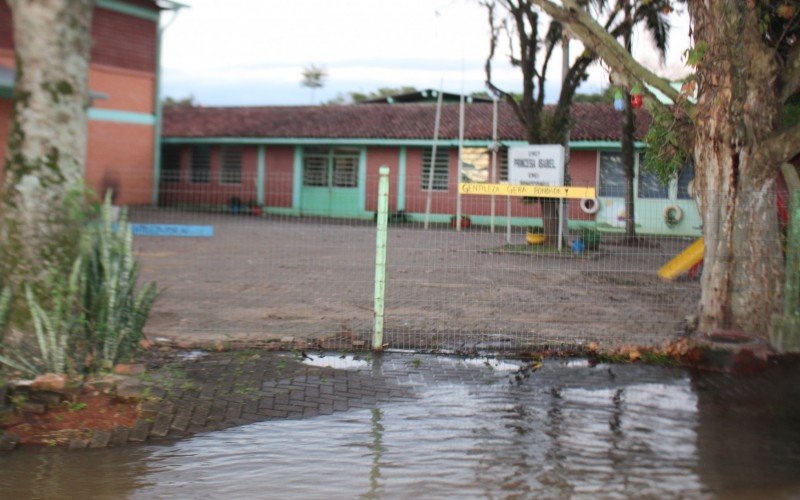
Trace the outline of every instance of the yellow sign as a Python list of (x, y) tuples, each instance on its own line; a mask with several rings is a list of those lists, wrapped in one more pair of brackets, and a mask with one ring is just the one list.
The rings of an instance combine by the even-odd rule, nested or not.
[(477, 195), (499, 195), (529, 197), (556, 198), (581, 199), (584, 198), (595, 198), (595, 187), (551, 186), (516, 185), (504, 184), (462, 183), (459, 183), (459, 192), (462, 194)]

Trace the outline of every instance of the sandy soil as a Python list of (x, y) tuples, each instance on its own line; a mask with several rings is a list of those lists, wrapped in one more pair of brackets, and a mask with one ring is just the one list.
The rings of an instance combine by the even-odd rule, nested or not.
[[(682, 333), (686, 316), (692, 313), (699, 295), (698, 282), (683, 280), (668, 284), (656, 277), (656, 270), (690, 242), (680, 239), (659, 238), (639, 247), (620, 246), (605, 237), (599, 255), (580, 259), (538, 254), (518, 254), (497, 252), (505, 243), (505, 234), (492, 234), (484, 227), (457, 233), (447, 227), (425, 231), (417, 225), (390, 226), (386, 292), (386, 342), (397, 348), (428, 346), (456, 348), (478, 344), (499, 347), (596, 341), (606, 347), (622, 344), (657, 345)], [(135, 222), (214, 225), (213, 238), (136, 237), (134, 245), (142, 263), (142, 279), (157, 281), (160, 293), (147, 328), (148, 335), (200, 342), (280, 339), (289, 336), (299, 339), (340, 338), (345, 344), (352, 338), (369, 339), (373, 320), (375, 226), (370, 222), (268, 217), (264, 218), (182, 212), (174, 210), (148, 210), (132, 214)], [(513, 243), (523, 243), (525, 234), (515, 234)]]

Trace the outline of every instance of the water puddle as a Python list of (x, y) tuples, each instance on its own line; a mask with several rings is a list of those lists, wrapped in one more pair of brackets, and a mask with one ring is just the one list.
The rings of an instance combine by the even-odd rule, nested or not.
[(522, 363), (511, 361), (506, 361), (494, 358), (468, 358), (458, 361), (466, 366), (481, 367), (501, 371), (518, 371), (522, 365)]
[(404, 497), (612, 497), (792, 497), (800, 495), (800, 393), (797, 369), (765, 378), (740, 378), (634, 365), (591, 367), (578, 361), (552, 361), (520, 383), (508, 383), (519, 366), (513, 361), (490, 359), (459, 360), (432, 356), (385, 355), (368, 360), (332, 355), (308, 355), (307, 365), (350, 370), (370, 369), (370, 376), (390, 375), (401, 381), (414, 380), (415, 399), (410, 402), (391, 402), (307, 419), (266, 421), (161, 444), (79, 452), (26, 449), (0, 456), (0, 498), (46, 497), (209, 498), (299, 497), (303, 498)]
[(181, 361), (194, 361), (202, 358), (208, 356), (208, 352), (200, 350), (190, 350), (192, 351), (184, 352), (178, 354), (177, 359)]
[(303, 364), (323, 368), (331, 368), (339, 370), (356, 370), (365, 369), (370, 366), (370, 361), (359, 356), (349, 355), (341, 355), (337, 353), (331, 353), (329, 354), (304, 354), (302, 360)]

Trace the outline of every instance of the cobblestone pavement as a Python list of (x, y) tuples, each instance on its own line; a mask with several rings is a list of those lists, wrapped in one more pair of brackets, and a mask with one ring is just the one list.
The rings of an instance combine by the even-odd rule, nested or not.
[[(502, 384), (510, 386), (504, 392), (518, 393), (517, 398), (556, 397), (564, 389), (617, 391), (636, 384), (652, 384), (659, 386), (684, 383), (691, 375), (688, 369), (636, 364), (594, 366), (586, 359), (549, 359), (540, 364), (511, 359), (477, 358), (393, 352), (381, 354), (293, 353), (258, 350), (239, 350), (230, 352), (172, 351), (165, 356), (150, 356), (148, 372), (141, 377), (145, 388), (141, 415), (135, 426), (107, 431), (95, 430), (90, 440), (76, 439), (70, 448), (99, 448), (160, 438), (175, 438), (273, 419), (303, 419), (356, 409), (374, 408), (387, 404), (418, 401), (432, 387), (448, 386), (458, 390)], [(783, 401), (800, 401), (800, 390), (796, 384), (787, 384), (787, 380), (797, 379), (800, 361), (786, 360), (755, 376), (733, 380), (729, 375), (709, 373), (697, 378), (695, 388), (701, 392), (752, 406), (753, 401), (763, 401), (765, 406), (784, 406)]]
[[(112, 432), (97, 431), (85, 446), (100, 447), (121, 445), (127, 441), (140, 442), (152, 438), (179, 437), (273, 419), (301, 419), (355, 409), (371, 408), (387, 403), (415, 401), (426, 388), (440, 384), (459, 385), (521, 384), (533, 373), (523, 361), (486, 358), (465, 358), (404, 353), (367, 354), (361, 355), (285, 353), (259, 350), (242, 350), (222, 353), (186, 352), (171, 360), (150, 360), (150, 369), (143, 379), (147, 387), (141, 416), (134, 429), (118, 429)], [(534, 376), (556, 387), (608, 387), (651, 380), (658, 381), (681, 376), (681, 371), (645, 366), (601, 369), (589, 369), (586, 360), (546, 361)], [(72, 447), (83, 447), (78, 442)]]

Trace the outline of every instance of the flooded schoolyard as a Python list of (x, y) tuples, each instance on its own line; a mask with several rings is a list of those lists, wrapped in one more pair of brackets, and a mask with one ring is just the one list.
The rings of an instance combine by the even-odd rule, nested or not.
[[(757, 375), (745, 377), (635, 364), (593, 366), (583, 359), (547, 360), (538, 371), (518, 360), (474, 359), (406, 353), (390, 353), (367, 358), (312, 355), (302, 361), (308, 371), (296, 371), (290, 380), (265, 379), (254, 398), (271, 401), (274, 411), (282, 384), (286, 384), (288, 413), (244, 425), (198, 433), (189, 437), (107, 449), (71, 451), (27, 448), (0, 456), (0, 498), (354, 498), (538, 497), (667, 498), (689, 497), (792, 498), (800, 494), (800, 363), (783, 362)], [(313, 410), (309, 416), (291, 411), (291, 405)], [(338, 381), (347, 381), (341, 394), (323, 387), (337, 388)], [(279, 361), (288, 355), (269, 354)]]

